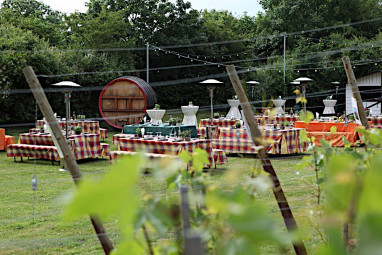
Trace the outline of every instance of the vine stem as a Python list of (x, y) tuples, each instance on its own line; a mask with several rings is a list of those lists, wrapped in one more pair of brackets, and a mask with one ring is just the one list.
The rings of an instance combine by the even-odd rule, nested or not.
[(344, 243), (346, 248), (349, 254), (351, 248), (349, 243), (350, 239), (349, 232), (351, 226), (349, 225), (354, 221), (359, 200), (363, 184), (363, 180), (359, 177), (356, 182), (356, 185), (354, 189), (347, 213), (348, 215), (348, 221), (344, 224), (343, 233)]
[(151, 242), (146, 228), (144, 224), (143, 223), (142, 227), (145, 239), (146, 240), (149, 251), (149, 253), (150, 255), (154, 255), (154, 254)]
[(316, 177), (317, 194), (317, 205), (320, 205), (320, 201), (321, 193), (320, 187), (318, 181), (319, 180), (318, 173), (317, 156), (317, 152), (314, 146), (313, 150), (314, 164), (314, 169)]

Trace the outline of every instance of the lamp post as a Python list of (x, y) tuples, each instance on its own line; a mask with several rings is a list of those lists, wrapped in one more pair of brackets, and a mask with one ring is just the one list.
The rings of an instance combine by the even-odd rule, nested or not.
[(305, 96), (306, 92), (306, 87), (307, 83), (313, 81), (312, 79), (305, 77), (301, 77), (296, 79), (295, 78), (294, 82), (300, 82), (301, 92), (302, 97), (305, 101), (303, 101), (303, 109), (304, 113), (306, 113), (306, 100)]
[(73, 88), (80, 87), (82, 87), (80, 85), (70, 81), (64, 81), (53, 84), (51, 85), (54, 86), (55, 86), (61, 89), (59, 90), (64, 93), (65, 97), (66, 117), (66, 127), (65, 132), (66, 130), (66, 136), (64, 137), (68, 138), (69, 129), (70, 121), (70, 103), (71, 93), (73, 89)]
[(211, 124), (212, 126), (213, 118), (213, 90), (219, 85), (223, 84), (224, 83), (214, 79), (207, 79), (207, 80), (200, 82), (200, 84), (207, 85), (207, 87), (209, 91), (210, 100), (211, 104)]
[(251, 88), (251, 98), (253, 102), (254, 99), (254, 91), (255, 85), (261, 84), (259, 82), (255, 81), (249, 81), (245, 83), (250, 84)]

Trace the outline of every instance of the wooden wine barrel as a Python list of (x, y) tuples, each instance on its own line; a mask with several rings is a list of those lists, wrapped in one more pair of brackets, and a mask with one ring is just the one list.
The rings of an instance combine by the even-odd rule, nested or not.
[(116, 79), (107, 84), (100, 93), (99, 100), (99, 110), (103, 118), (107, 122), (114, 127), (122, 129), (124, 125), (135, 124), (141, 120), (145, 113), (147, 108), (153, 108), (157, 102), (157, 98), (155, 93), (151, 86), (146, 82), (139, 78), (131, 76), (125, 76)]

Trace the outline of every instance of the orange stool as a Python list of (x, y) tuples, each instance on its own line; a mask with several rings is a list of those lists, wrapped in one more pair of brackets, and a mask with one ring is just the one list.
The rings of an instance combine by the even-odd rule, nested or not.
[(5, 135), (5, 147), (6, 149), (8, 145), (15, 144), (15, 138), (16, 137), (12, 136)]
[(6, 149), (5, 138), (5, 129), (1, 128), (0, 129), (0, 150), (4, 150)]

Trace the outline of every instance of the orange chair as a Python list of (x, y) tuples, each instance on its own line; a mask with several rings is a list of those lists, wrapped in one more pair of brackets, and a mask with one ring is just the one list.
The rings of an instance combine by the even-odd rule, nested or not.
[(0, 150), (4, 150), (6, 149), (5, 136), (5, 129), (1, 128), (0, 129)]
[(15, 139), (14, 136), (11, 136), (5, 135), (5, 129), (0, 128), (0, 150), (6, 150), (8, 145), (13, 144), (15, 143)]

